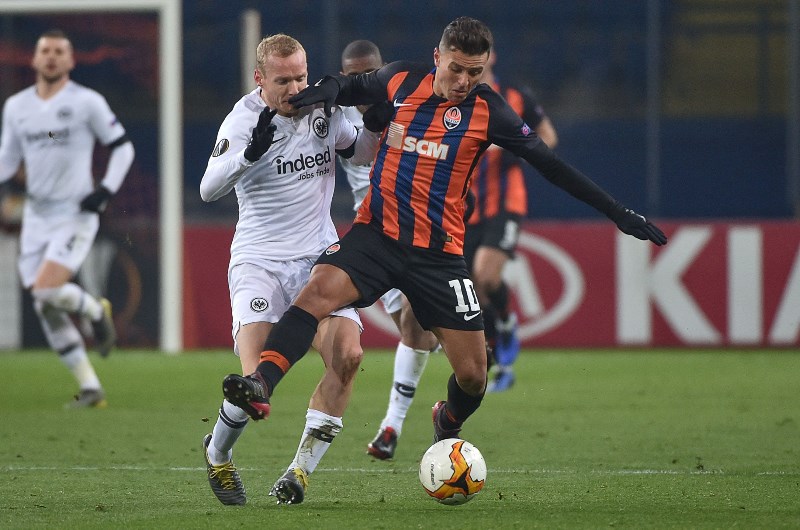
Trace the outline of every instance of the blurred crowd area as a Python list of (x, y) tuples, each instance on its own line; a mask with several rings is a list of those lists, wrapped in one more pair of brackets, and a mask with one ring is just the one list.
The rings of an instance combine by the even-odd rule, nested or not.
[[(553, 2), (413, 1), (298, 0), (284, 6), (274, 2), (199, 0), (183, 2), (184, 158), (185, 212), (188, 222), (236, 218), (234, 196), (210, 205), (201, 202), (197, 189), (221, 121), (242, 93), (242, 66), (240, 58), (240, 23), (243, 11), (251, 8), (260, 14), (263, 35), (284, 31), (298, 38), (307, 48), (311, 80), (339, 70), (339, 52), (349, 41), (363, 37), (379, 44), (387, 61), (406, 59), (430, 63), (443, 27), (456, 16), (471, 15), (486, 21), (494, 32), (499, 59), (496, 70), (502, 80), (532, 87), (557, 129), (561, 140), (558, 152), (628, 204), (643, 211), (655, 209), (646, 187), (648, 134), (652, 134), (652, 111), (648, 114), (648, 68), (656, 68), (658, 85), (649, 95), (658, 99), (658, 165), (657, 216), (671, 218), (794, 217), (793, 205), (787, 194), (787, 140), (789, 0), (673, 0), (632, 2), (627, 0)], [(135, 165), (112, 209), (123, 212), (127, 227), (154, 217), (158, 208), (158, 16), (146, 13), (116, 14), (4, 15), (0, 4), (0, 100), (33, 82), (29, 62), (36, 35), (54, 26), (66, 29), (75, 43), (78, 62), (73, 78), (104, 93), (128, 130), (138, 150)], [(591, 218), (596, 214), (580, 202), (567, 200), (541, 178), (530, 180), (531, 217), (548, 219)], [(351, 216), (350, 197), (342, 177), (334, 213), (343, 220)], [(650, 48), (656, 13), (657, 55)]]

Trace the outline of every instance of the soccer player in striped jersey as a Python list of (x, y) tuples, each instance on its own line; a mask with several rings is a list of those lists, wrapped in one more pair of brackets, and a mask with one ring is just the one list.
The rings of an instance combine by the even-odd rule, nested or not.
[[(214, 201), (234, 190), (239, 204), (239, 217), (232, 243), (228, 275), (232, 316), (232, 332), (235, 352), (239, 355), (243, 373), (251, 373), (258, 365), (265, 338), (306, 282), (315, 259), (338, 238), (329, 211), (334, 190), (335, 154), (366, 164), (373, 158), (379, 135), (359, 132), (337, 107), (330, 117), (317, 108), (295, 109), (287, 100), (307, 86), (307, 60), (304, 48), (295, 38), (279, 33), (263, 39), (257, 47), (257, 63), (254, 73), (255, 89), (241, 98), (222, 123), (199, 190), (204, 201)], [(304, 430), (297, 452), (289, 467), (270, 492), (280, 502), (301, 503), (310, 475), (342, 427), (342, 420), (362, 354), (360, 343), (361, 322), (354, 308), (334, 308), (323, 317), (313, 341), (327, 368), (309, 403)], [(202, 440), (210, 489), (223, 504), (246, 504), (246, 491), (232, 460), (232, 450), (254, 409), (223, 400), (213, 432)]]
[[(402, 427), (430, 353), (438, 348), (438, 341), (432, 332), (424, 330), (417, 321), (405, 296), (398, 289), (392, 288), (380, 298), (385, 310), (392, 318), (401, 336), (396, 349), (394, 362), (393, 381), (386, 413), (375, 437), (367, 446), (367, 454), (382, 460), (393, 458)], [(342, 75), (357, 75), (372, 72), (384, 65), (378, 46), (367, 40), (357, 40), (348, 44), (342, 51)], [(355, 199), (355, 211), (359, 209), (368, 191), (372, 164), (356, 165), (346, 159), (341, 159), (340, 163), (345, 171)], [(369, 106), (351, 106), (343, 108), (344, 113), (356, 127), (363, 128), (363, 116)]]
[(479, 408), (485, 392), (487, 356), (480, 308), (463, 256), (465, 198), (475, 166), (484, 150), (493, 143), (522, 157), (550, 181), (609, 217), (626, 234), (661, 245), (667, 242), (662, 231), (642, 216), (623, 206), (589, 178), (557, 157), (498, 93), (480, 81), (493, 42), (489, 27), (476, 19), (461, 17), (448, 24), (433, 55), (434, 68), (405, 62), (391, 63), (374, 72), (358, 76), (327, 76), (289, 100), (299, 108), (320, 104), (328, 115), (336, 105), (374, 104), (389, 99), (395, 110), (382, 139), (372, 170), (370, 188), (350, 231), (318, 259), (308, 282), (269, 335), (256, 371), (244, 377), (231, 374), (223, 383), (228, 401), (253, 411), (252, 417), (259, 420), (269, 408), (269, 397), (288, 369), (304, 355), (315, 334), (321, 318), (334, 309), (350, 305), (368, 307), (390, 288), (397, 287), (407, 296), (421, 325), (436, 334), (453, 369), (447, 385), (447, 397), (433, 406), (434, 440), (458, 437), (464, 422)]
[[(494, 373), (486, 391), (495, 392), (507, 390), (515, 383), (512, 366), (519, 353), (520, 341), (517, 335), (517, 314), (510, 309), (508, 288), (502, 277), (503, 268), (509, 259), (513, 258), (519, 235), (519, 224), (527, 214), (527, 193), (521, 161), (513, 153), (492, 144), (480, 158), (472, 179), (471, 190), (475, 197), (475, 208), (467, 223), (464, 246), (464, 254), (482, 308), (487, 342), (493, 350), (495, 362)], [(529, 90), (502, 84), (493, 72), (497, 54), (492, 49), (481, 80), (503, 97), (550, 149), (554, 149), (558, 141), (557, 133), (551, 121)]]
[[(109, 354), (116, 340), (110, 302), (104, 298), (96, 299), (72, 280), (90, 251), (99, 227), (99, 218), (113, 194), (119, 190), (134, 158), (134, 149), (124, 129), (102, 95), (71, 80), (69, 75), (75, 65), (72, 43), (62, 30), (51, 30), (41, 35), (36, 44), (32, 64), (36, 74), (35, 84), (10, 97), (4, 104), (0, 142), (0, 183), (12, 178), (24, 163), (27, 190), (22, 222), (18, 265), (23, 287), (31, 291), (36, 312), (48, 343), (78, 382), (79, 391), (70, 407), (101, 407), (106, 405), (105, 393), (87, 354), (84, 339), (71, 318), (75, 316), (90, 321), (96, 348), (104, 358)], [(96, 186), (91, 171), (94, 148), (97, 141), (111, 150), (105, 173)]]

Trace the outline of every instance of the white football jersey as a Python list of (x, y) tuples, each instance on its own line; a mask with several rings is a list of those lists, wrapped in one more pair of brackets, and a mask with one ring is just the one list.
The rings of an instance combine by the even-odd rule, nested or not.
[[(355, 164), (350, 160), (340, 157), (339, 160), (345, 172), (354, 197), (355, 205), (353, 209), (357, 211), (364, 199), (369, 189), (369, 183), (372, 164), (362, 165)], [(342, 107), (343, 112), (350, 122), (359, 130), (363, 130), (363, 114), (354, 106), (349, 107)]]
[(260, 96), (259, 88), (239, 100), (221, 125), (214, 149), (201, 183), (201, 195), (204, 200), (215, 200), (235, 189), (239, 206), (239, 217), (231, 247), (231, 268), (243, 262), (258, 263), (262, 259), (282, 261), (311, 257), (316, 258), (339, 237), (329, 214), (335, 181), (335, 150), (349, 148), (356, 141), (357, 131), (337, 107), (329, 119), (320, 108), (304, 107), (296, 117), (274, 116), (272, 123), (277, 127), (272, 144), (260, 160), (252, 164), (244, 158), (243, 153), (265, 104)]
[(27, 207), (41, 215), (78, 213), (80, 201), (94, 189), (92, 173), (92, 158), (96, 141), (106, 145), (122, 137), (126, 133), (103, 96), (93, 90), (69, 80), (60, 91), (47, 100), (41, 99), (32, 86), (8, 98), (4, 105), (0, 143), (0, 179), (11, 177), (24, 159), (26, 169)]

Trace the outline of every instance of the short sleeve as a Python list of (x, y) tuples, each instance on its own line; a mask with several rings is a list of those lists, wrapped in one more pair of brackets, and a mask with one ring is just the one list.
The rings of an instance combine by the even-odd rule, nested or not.
[(89, 124), (91, 129), (95, 135), (103, 145), (108, 145), (125, 135), (125, 130), (103, 96), (98, 93), (93, 92), (87, 100), (89, 120)]

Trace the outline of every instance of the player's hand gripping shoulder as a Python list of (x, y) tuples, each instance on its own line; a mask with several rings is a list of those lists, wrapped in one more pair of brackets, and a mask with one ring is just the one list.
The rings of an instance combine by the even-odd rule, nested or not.
[(667, 238), (661, 229), (636, 212), (617, 203), (615, 210), (610, 217), (621, 231), (642, 240), (648, 240), (659, 246), (663, 245), (667, 243)]
[(387, 100), (370, 106), (363, 115), (363, 122), (366, 129), (373, 132), (382, 132), (388, 125), (391, 120), (394, 116), (394, 107), (392, 102)]
[(251, 162), (255, 162), (263, 156), (272, 144), (276, 126), (271, 123), (273, 118), (277, 112), (277, 109), (273, 110), (266, 106), (260, 114), (258, 121), (252, 132), (251, 138), (243, 154), (246, 159)]
[(81, 211), (88, 211), (98, 213), (102, 213), (106, 208), (109, 201), (113, 194), (106, 188), (102, 185), (98, 185), (95, 190), (88, 195), (81, 201), (80, 205)]
[(339, 82), (333, 77), (328, 75), (316, 82), (313, 86), (309, 86), (299, 92), (288, 100), (295, 108), (299, 108), (315, 104), (320, 102), (324, 103), (323, 109), (327, 117), (331, 117), (332, 113), (332, 109), (336, 106), (336, 99), (341, 88)]

